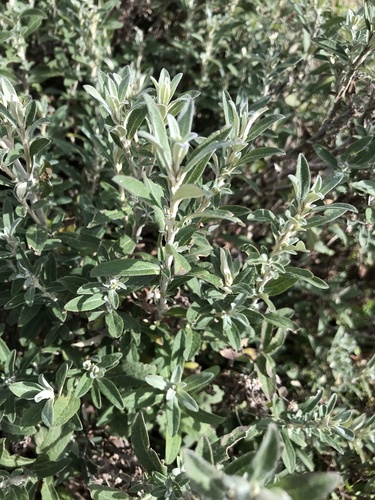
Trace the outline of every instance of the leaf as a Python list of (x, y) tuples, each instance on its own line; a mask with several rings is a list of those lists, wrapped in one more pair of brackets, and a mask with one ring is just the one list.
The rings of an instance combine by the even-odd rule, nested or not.
[(192, 98), (188, 97), (179, 114), (178, 119), (178, 123), (181, 135), (181, 137), (185, 137), (191, 132), (194, 113), (194, 102)]
[(218, 131), (213, 133), (209, 137), (202, 140), (188, 158), (187, 164), (184, 168), (184, 172), (189, 173), (186, 178), (186, 182), (194, 184), (201, 176), (203, 171), (214, 151), (220, 147), (231, 144), (231, 142), (223, 141), (228, 137), (232, 127), (231, 125), (227, 125)]
[(166, 464), (168, 465), (174, 462), (174, 461), (178, 455), (180, 453), (181, 449), (182, 438), (180, 434), (175, 434), (177, 435), (171, 436), (167, 431), (165, 439), (166, 443), (165, 460)]
[(334, 188), (335, 187), (341, 183), (345, 176), (342, 172), (336, 172), (331, 176), (327, 177), (323, 179), (322, 184), (322, 188), (321, 186), (320, 192), (324, 195), (333, 190)]
[(373, 197), (375, 197), (375, 181), (367, 180), (361, 180), (363, 181), (352, 182), (352, 187), (364, 193)]
[(291, 332), (295, 332), (298, 330), (298, 326), (291, 320), (288, 318), (277, 313), (267, 312), (269, 313), (264, 314), (265, 319), (271, 324), (277, 327), (283, 328), (293, 331)]
[(313, 228), (314, 227), (318, 227), (329, 223), (345, 214), (347, 210), (345, 209), (330, 209), (332, 210), (327, 210), (327, 214), (326, 215), (325, 211), (323, 216), (317, 216), (311, 217), (309, 218), (304, 226), (305, 229)]
[(28, 247), (34, 251), (36, 255), (40, 255), (47, 241), (48, 237), (48, 231), (46, 227), (37, 224), (29, 227), (26, 232), (26, 238)]
[(338, 162), (336, 158), (323, 146), (318, 144), (314, 144), (313, 147), (316, 153), (322, 160), (333, 168), (336, 169), (338, 165)]
[(270, 424), (260, 446), (253, 459), (250, 466), (249, 475), (252, 481), (260, 482), (262, 485), (268, 482), (272, 478), (277, 466), (280, 455), (281, 454), (279, 434), (276, 425)]
[(245, 438), (249, 438), (254, 437), (256, 433), (254, 435), (255, 427), (253, 426), (239, 426), (241, 427), (236, 427), (233, 431), (219, 438), (212, 446), (214, 458), (214, 463), (221, 463), (229, 459), (229, 449), (237, 443)]
[(198, 198), (204, 196), (205, 196), (205, 192), (200, 188), (197, 186), (193, 184), (183, 184), (176, 192), (173, 196), (173, 200), (176, 201), (186, 199), (191, 199)]
[(93, 500), (119, 500), (126, 499), (130, 498), (125, 492), (105, 486), (99, 485), (89, 485), (88, 488), (91, 494)]
[(120, 393), (118, 389), (113, 382), (108, 379), (109, 378), (96, 378), (95, 380), (99, 388), (101, 393), (116, 407), (121, 410), (125, 407)]
[(241, 337), (238, 329), (236, 325), (232, 320), (230, 323), (224, 326), (223, 331), (227, 338), (229, 343), (233, 350), (238, 351), (241, 349)]
[(144, 199), (151, 203), (152, 201), (149, 189), (145, 185), (142, 181), (129, 176), (123, 175), (117, 175), (113, 177), (113, 181), (115, 182), (128, 192), (134, 196)]
[(105, 322), (107, 326), (110, 336), (114, 338), (118, 338), (123, 334), (124, 330), (124, 322), (120, 314), (115, 311), (111, 311), (110, 313), (106, 314), (105, 318)]
[(93, 384), (93, 379), (89, 375), (88, 373), (84, 373), (82, 377), (80, 379), (76, 387), (75, 392), (75, 397), (80, 398), (86, 394), (91, 388)]
[(311, 208), (311, 212), (328, 211), (334, 209), (342, 209), (356, 213), (358, 213), (358, 210), (352, 205), (345, 203), (333, 203), (326, 205), (322, 205)]
[(180, 276), (184, 275), (190, 271), (191, 267), (189, 263), (185, 257), (181, 255), (173, 245), (167, 243), (166, 248), (167, 252), (171, 255), (173, 255), (174, 275), (176, 276)]
[(148, 94), (144, 94), (143, 96), (147, 106), (148, 110), (148, 114), (152, 127), (154, 135), (156, 139), (159, 144), (163, 154), (160, 154), (158, 149), (158, 155), (159, 159), (165, 170), (169, 170), (172, 163), (172, 157), (167, 134), (163, 118), (158, 107), (152, 98)]
[(26, 128), (27, 128), (32, 125), (36, 117), (36, 113), (37, 109), (36, 105), (36, 101), (32, 99), (33, 100), (30, 100), (25, 108), (25, 124)]
[(214, 220), (217, 219), (223, 220), (227, 220), (238, 223), (242, 226), (244, 226), (241, 220), (234, 216), (233, 213), (227, 210), (215, 209), (217, 210), (206, 210), (201, 212), (194, 213), (184, 218), (185, 220), (198, 218), (203, 220), (206, 219)]
[(127, 116), (126, 123), (127, 134), (126, 136), (128, 140), (132, 140), (147, 115), (147, 107), (143, 103), (137, 105), (132, 108)]
[(45, 478), (42, 484), (41, 491), (41, 497), (45, 500), (59, 500), (59, 496), (54, 486), (54, 478), (55, 477), (52, 476)]
[(156, 471), (163, 475), (166, 475), (166, 468), (162, 464), (158, 456), (154, 450), (150, 448), (150, 443), (144, 419), (142, 414), (140, 411), (136, 416), (132, 426), (131, 437), (134, 452), (142, 466), (144, 468), (150, 473)]
[(66, 361), (68, 362), (63, 362), (58, 369), (56, 373), (55, 380), (55, 385), (59, 395), (60, 396), (62, 392), (68, 372), (72, 364), (72, 361)]
[(218, 374), (221, 368), (217, 366), (214, 366), (202, 372), (188, 376), (182, 381), (186, 384), (183, 389), (188, 392), (196, 392), (209, 384)]
[(346, 161), (350, 162), (350, 155), (355, 154), (356, 154), (362, 151), (372, 142), (373, 138), (372, 136), (366, 136), (356, 141), (349, 146), (346, 150), (343, 156), (343, 160)]
[(70, 463), (72, 459), (66, 458), (56, 461), (51, 461), (47, 455), (40, 455), (30, 468), (31, 471), (36, 474), (39, 478), (43, 478), (55, 475), (59, 473), (65, 469)]
[(47, 427), (39, 427), (37, 434), (35, 435), (35, 439), (37, 447), (37, 454), (46, 453), (49, 459), (54, 461), (62, 457), (73, 436), (73, 429), (77, 429), (79, 428), (71, 421), (63, 426), (45, 428)]
[(26, 467), (30, 466), (30, 464), (34, 463), (35, 459), (28, 458), (22, 457), (16, 454), (11, 455), (8, 451), (6, 447), (6, 439), (2, 438), (0, 440), (0, 466), (10, 468), (17, 468)]
[(150, 385), (153, 387), (162, 391), (166, 391), (167, 390), (169, 385), (167, 381), (162, 377), (158, 375), (150, 375), (145, 377), (145, 381)]
[(317, 46), (321, 48), (329, 54), (335, 54), (340, 57), (343, 61), (348, 62), (348, 56), (342, 44), (335, 40), (331, 40), (327, 38), (323, 37), (317, 37), (312, 40)]
[(53, 424), (54, 427), (61, 426), (70, 420), (78, 411), (80, 407), (80, 399), (73, 392), (69, 392), (69, 394), (60, 396), (55, 400), (54, 405), (54, 414), (55, 416)]
[(300, 193), (300, 200), (304, 200), (309, 192), (311, 183), (311, 176), (309, 167), (306, 159), (303, 154), (299, 154), (297, 162), (296, 177), (298, 181)]
[(222, 104), (226, 123), (231, 125), (233, 126), (235, 122), (234, 116), (236, 115), (237, 121), (238, 119), (238, 115), (236, 111), (235, 106), (231, 98), (229, 93), (227, 91), (223, 91), (222, 96)]
[(281, 432), (281, 436), (284, 444), (284, 448), (281, 456), (285, 466), (289, 474), (293, 473), (296, 467), (296, 454), (292, 443), (289, 437), (287, 430), (283, 428), (280, 432)]
[(71, 293), (76, 294), (77, 290), (82, 286), (87, 283), (87, 279), (77, 276), (66, 276), (61, 278), (60, 279), (59, 277), (58, 282), (62, 284), (66, 290), (67, 290)]
[(110, 109), (106, 101), (105, 100), (93, 86), (89, 85), (83, 85), (84, 90), (100, 103), (104, 108), (107, 112), (110, 112)]
[(208, 424), (215, 427), (221, 424), (225, 419), (225, 418), (201, 409), (198, 409), (198, 411), (194, 412), (185, 407), (184, 412), (188, 414), (190, 416), (196, 421), (197, 421)]
[(45, 403), (42, 410), (41, 414), (41, 418), (44, 424), (49, 428), (53, 426), (54, 424), (54, 403), (53, 399), (48, 399)]
[(265, 287), (264, 292), (270, 297), (278, 295), (284, 292), (290, 288), (298, 281), (298, 277), (293, 276), (286, 273), (281, 276), (275, 280), (271, 280)]
[(316, 395), (311, 397), (306, 401), (303, 403), (299, 404), (299, 409), (304, 413), (310, 412), (314, 410), (319, 404), (322, 398), (323, 394), (323, 390), (319, 390)]
[(13, 36), (13, 33), (10, 31), (8, 31), (2, 30), (0, 34), (0, 43), (2, 43)]
[(242, 476), (248, 472), (249, 464), (255, 455), (255, 451), (245, 452), (245, 453), (241, 455), (231, 462), (225, 465), (224, 470), (226, 474), (233, 475), (238, 475)]
[(9, 385), (10, 391), (18, 397), (24, 399), (28, 399), (32, 400), (43, 388), (42, 386), (36, 383), (32, 382), (14, 382)]
[[(33, 426), (26, 426), (18, 425), (7, 420), (3, 418), (1, 423), (2, 431), (5, 434), (16, 436), (21, 436), (34, 435), (36, 432), (36, 428)], [(5, 408), (5, 411), (7, 411), (7, 408)]]
[(68, 311), (77, 312), (81, 312), (94, 310), (106, 303), (101, 293), (96, 293), (90, 296), (80, 296), (73, 299), (66, 304), (64, 308)]
[(368, 148), (362, 151), (357, 155), (353, 158), (350, 159), (350, 163), (349, 167), (356, 170), (366, 168), (369, 162), (373, 161), (372, 160), (375, 156), (375, 140), (374, 140), (369, 144)]
[(220, 500), (224, 499), (225, 491), (223, 480), (224, 474), (193, 451), (186, 449), (183, 452), (183, 458), (185, 473), (189, 478), (194, 490), (209, 498)]
[(179, 403), (187, 409), (193, 412), (197, 412), (199, 408), (199, 407), (196, 401), (185, 391), (180, 389), (181, 390), (178, 390), (176, 394), (176, 398), (178, 399)]
[(249, 134), (246, 139), (246, 142), (250, 142), (257, 138), (260, 135), (267, 129), (272, 125), (278, 121), (284, 118), (284, 116), (282, 115), (271, 115), (271, 116), (263, 118), (263, 119), (255, 123), (252, 127)]
[(242, 156), (236, 165), (236, 167), (241, 167), (246, 165), (257, 160), (262, 159), (269, 156), (278, 155), (285, 155), (284, 151), (278, 148), (272, 147), (260, 147), (254, 149), (247, 153)]
[(181, 415), (181, 410), (179, 406), (177, 398), (173, 397), (167, 401), (166, 406), (166, 410), (167, 428), (169, 433), (173, 436), (178, 433), (180, 425)]
[(312, 272), (306, 269), (293, 267), (291, 266), (286, 266), (285, 268), (286, 274), (283, 276), (287, 276), (291, 275), (309, 283), (316, 287), (322, 289), (326, 289), (330, 286), (323, 280), (315, 276), (314, 276)]
[(145, 261), (137, 259), (115, 259), (110, 261), (101, 263), (92, 270), (90, 274), (91, 277), (114, 276), (141, 276), (156, 275), (160, 274), (160, 269), (158, 265)]
[(264, 393), (266, 397), (271, 402), (276, 390), (276, 386), (275, 375), (271, 373), (267, 364), (267, 359), (265, 354), (262, 354), (257, 357), (255, 367), (256, 371)]
[(206, 282), (211, 284), (220, 289), (223, 285), (222, 279), (214, 274), (211, 273), (206, 270), (199, 267), (194, 267), (193, 269), (192, 267), (188, 273), (188, 277), (189, 276), (195, 277), (201, 279)]
[(254, 220), (258, 222), (266, 222), (271, 224), (275, 224), (277, 223), (277, 219), (271, 210), (267, 210), (266, 208), (261, 208), (256, 210), (255, 210), (248, 215), (247, 219), (251, 221)]
[(272, 485), (272, 488), (281, 488), (287, 492), (293, 500), (309, 499), (310, 500), (323, 500), (339, 485), (342, 480), (340, 474), (333, 472), (317, 472), (290, 476), (286, 476)]
[(212, 464), (214, 464), (214, 460), (212, 448), (211, 444), (207, 436), (203, 434), (199, 439), (197, 445), (196, 450), (197, 454), (207, 461)]
[(32, 158), (48, 146), (51, 142), (51, 140), (46, 138), (41, 137), (36, 139), (31, 143), (30, 148), (30, 157)]

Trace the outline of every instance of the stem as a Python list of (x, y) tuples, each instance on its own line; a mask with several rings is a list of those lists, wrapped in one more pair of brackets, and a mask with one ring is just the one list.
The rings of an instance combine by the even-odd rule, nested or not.
[[(290, 220), (286, 225), (283, 232), (276, 238), (275, 244), (271, 252), (269, 257), (267, 269), (264, 273), (262, 280), (257, 284), (256, 289), (256, 294), (252, 303), (255, 304), (259, 298), (259, 295), (263, 293), (264, 286), (272, 279), (271, 271), (272, 269), (272, 261), (282, 250), (283, 245), (288, 242), (289, 239), (299, 232), (299, 226)], [(309, 212), (309, 206), (306, 207), (303, 202), (298, 204), (298, 208), (296, 216), (297, 218), (301, 217), (303, 218), (307, 216)]]
[(178, 229), (176, 226), (176, 218), (181, 200), (174, 200), (175, 194), (183, 182), (183, 177), (178, 180), (178, 181), (174, 179), (170, 190), (170, 205), (168, 211), (166, 225), (166, 234), (164, 252), (165, 252), (164, 265), (164, 269), (165, 273), (162, 273), (160, 287), (160, 297), (158, 305), (158, 316), (160, 320), (167, 309), (167, 291), (171, 278), (171, 274), (173, 262), (173, 254), (169, 253), (168, 245), (174, 245), (176, 234), (178, 233)]
[[(26, 200), (23, 200), (22, 204), (27, 211), (28, 213), (34, 221), (35, 222), (39, 225), (43, 225), (43, 223), (38, 217), (34, 211), (34, 210), (31, 209)], [(44, 221), (44, 225), (46, 225), (46, 221)]]

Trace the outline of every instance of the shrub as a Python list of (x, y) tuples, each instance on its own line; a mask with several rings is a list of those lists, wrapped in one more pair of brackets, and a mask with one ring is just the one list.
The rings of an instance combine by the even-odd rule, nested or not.
[[(373, 485), (373, 388), (375, 359), (371, 351), (370, 323), (373, 312), (371, 277), (373, 262), (374, 183), (370, 177), (375, 151), (371, 120), (373, 91), (370, 87), (374, 9), (370, 1), (357, 13), (338, 9), (334, 17), (322, 1), (309, 13), (309, 2), (279, 2), (278, 17), (289, 16), (291, 26), (270, 19), (272, 3), (182, 2), (172, 17), (173, 5), (143, 3), (140, 7), (116, 2), (70, 1), (53, 6), (46, 2), (8, 2), (0, 19), (3, 28), (0, 90), (2, 215), (0, 279), (3, 285), (0, 298), (3, 308), (0, 340), (2, 435), (0, 462), (4, 498), (89, 498), (185, 498), (286, 499), (339, 497), (371, 496)], [(152, 54), (157, 48), (171, 67), (182, 68), (173, 78)], [(122, 41), (122, 14), (137, 37)], [(290, 27), (305, 37), (300, 46)]]

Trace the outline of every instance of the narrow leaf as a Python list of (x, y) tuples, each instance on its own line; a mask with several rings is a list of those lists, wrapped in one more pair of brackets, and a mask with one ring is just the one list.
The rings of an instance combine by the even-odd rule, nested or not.
[(173, 436), (178, 433), (180, 425), (181, 415), (181, 410), (179, 406), (177, 398), (174, 397), (167, 401), (166, 408), (167, 426), (169, 433)]
[(310, 190), (311, 180), (310, 170), (306, 158), (301, 153), (298, 157), (296, 173), (296, 177), (298, 181), (300, 192), (300, 199), (304, 200)]
[(264, 118), (253, 125), (251, 129), (249, 134), (246, 139), (246, 142), (250, 142), (257, 138), (260, 135), (267, 129), (272, 125), (283, 118), (285, 117), (282, 115), (271, 115), (271, 116)]
[(91, 271), (90, 275), (91, 277), (112, 276), (137, 276), (158, 275), (160, 272), (159, 266), (150, 262), (132, 259), (115, 259), (111, 261), (101, 263)]
[(195, 185), (191, 184), (184, 184), (177, 190), (173, 197), (174, 201), (186, 199), (190, 199), (197, 198), (201, 197), (205, 195), (205, 193), (202, 189)]
[[(163, 118), (158, 107), (152, 98), (148, 94), (144, 94), (144, 99), (146, 103), (148, 110), (149, 117), (152, 125), (153, 132), (155, 137), (159, 143), (163, 151), (163, 155), (159, 155), (159, 159), (163, 162), (165, 168), (169, 169), (172, 162), (172, 157), (167, 134)], [(165, 164), (164, 158), (167, 163)]]
[(134, 196), (141, 198), (149, 202), (153, 201), (151, 199), (150, 192), (147, 188), (144, 183), (133, 177), (128, 176), (124, 175), (117, 175), (112, 179), (119, 185), (128, 192)]
[(168, 465), (174, 462), (174, 461), (178, 455), (180, 453), (181, 449), (182, 438), (180, 434), (176, 434), (172, 437), (167, 431), (165, 439), (166, 443), (165, 460), (166, 464)]
[(150, 444), (146, 426), (142, 413), (140, 411), (136, 417), (132, 426), (131, 437), (134, 451), (142, 466), (150, 473), (156, 471), (164, 475), (166, 474), (166, 469), (161, 463), (159, 458), (154, 450), (150, 448)]
[(121, 410), (125, 407), (120, 393), (118, 389), (114, 383), (108, 379), (103, 377), (104, 378), (97, 378), (96, 381), (101, 393), (116, 407)]
[(78, 312), (89, 311), (94, 310), (101, 306), (105, 303), (101, 293), (97, 293), (90, 296), (80, 296), (75, 298), (68, 302), (65, 306), (65, 310), (74, 312)]
[(280, 448), (280, 440), (278, 431), (276, 425), (270, 424), (264, 437), (260, 447), (251, 463), (250, 470), (250, 476), (253, 481), (258, 481), (262, 484), (265, 484), (272, 476), (277, 466), (281, 451)]
[(317, 473), (312, 473), (289, 476), (285, 477), (272, 485), (272, 488), (280, 488), (286, 491), (293, 500), (309, 499), (310, 500), (323, 500), (340, 484), (341, 480), (340, 474), (333, 472), (315, 472)]

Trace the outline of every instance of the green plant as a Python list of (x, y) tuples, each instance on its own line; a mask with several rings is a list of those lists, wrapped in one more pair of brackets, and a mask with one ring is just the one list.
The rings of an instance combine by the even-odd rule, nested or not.
[[(325, 0), (309, 2), (280, 1), (275, 22), (271, 1), (252, 9), (246, 2), (180, 2), (175, 18), (183, 22), (177, 38), (171, 6), (141, 4), (138, 11), (120, 2), (62, 2), (57, 5), (8, 1), (0, 19), (4, 32), (0, 40), (0, 166), (1, 172), (0, 289), (0, 401), (1, 423), (0, 474), (5, 498), (72, 498), (80, 487), (82, 494), (94, 498), (214, 498), (259, 499), (371, 497), (374, 481), (373, 406), (374, 360), (371, 345), (374, 191), (371, 169), (375, 152), (370, 115), (374, 93), (365, 86), (372, 74), (373, 3), (355, 13), (338, 7), (332, 17)], [(134, 43), (124, 42), (117, 16), (126, 13), (129, 25), (142, 14)], [(285, 15), (304, 40), (301, 45), (277, 20)], [(157, 47), (165, 60), (149, 56)], [(184, 70), (173, 77), (164, 67)], [(160, 69), (158, 78), (150, 76), (152, 66)], [(148, 15), (156, 24), (148, 29)]]

